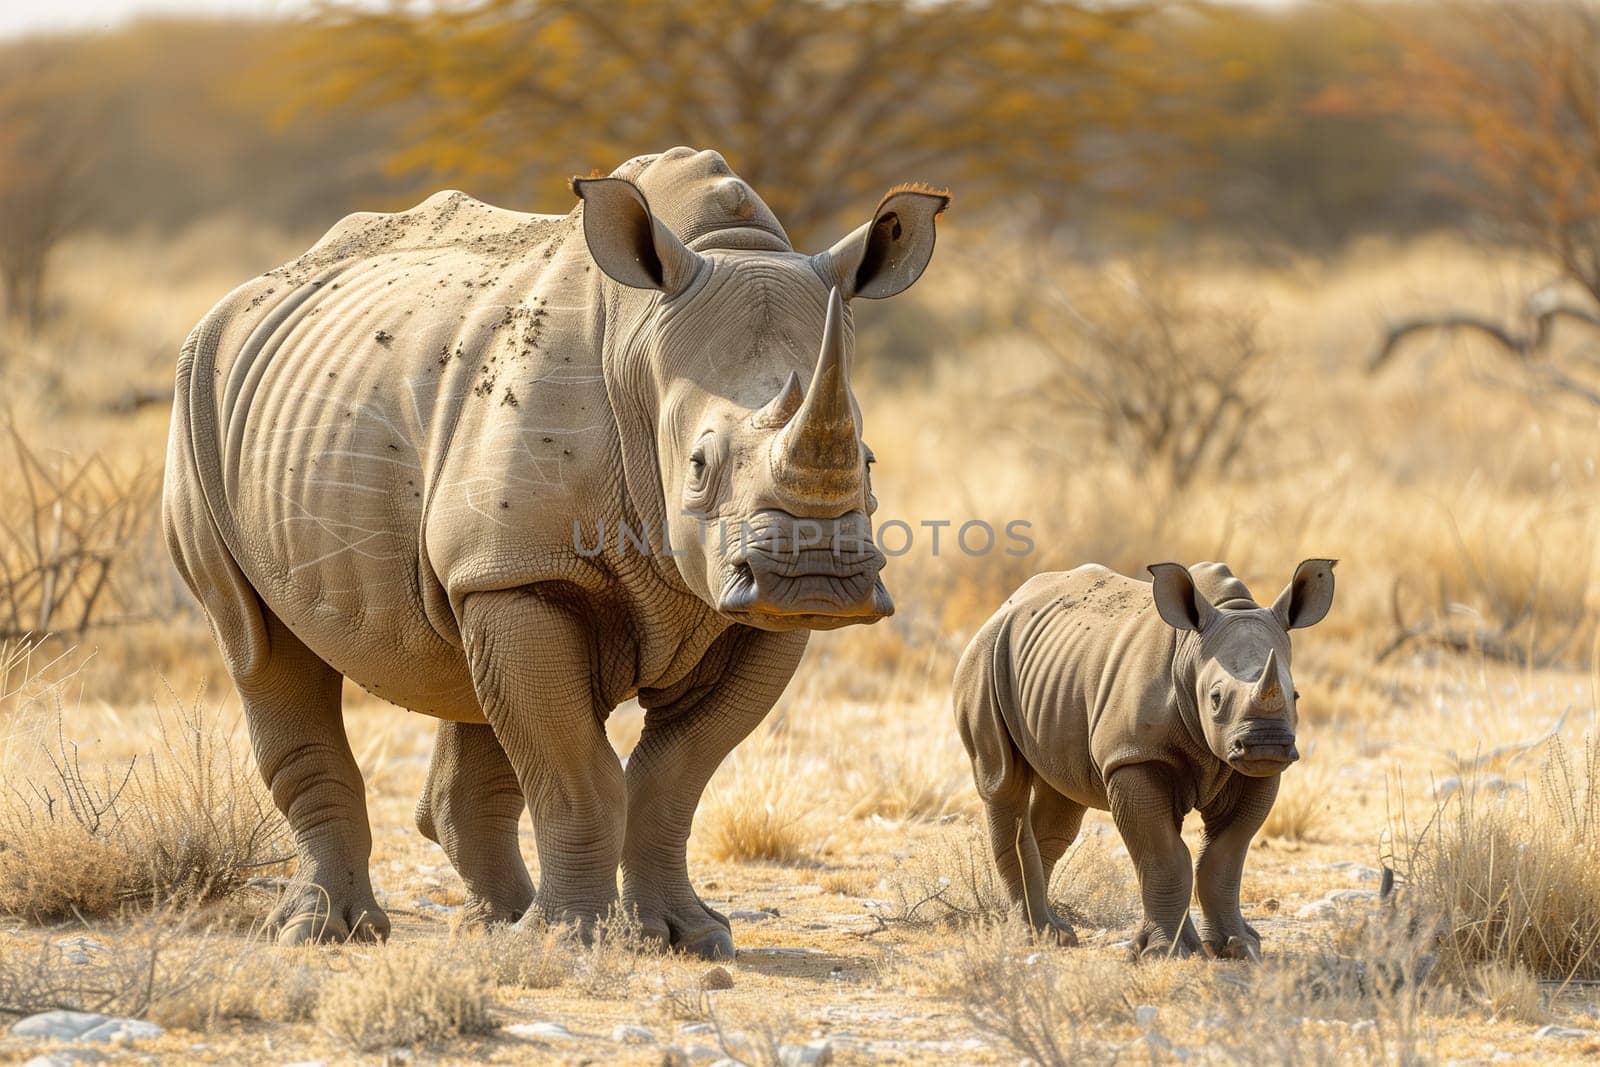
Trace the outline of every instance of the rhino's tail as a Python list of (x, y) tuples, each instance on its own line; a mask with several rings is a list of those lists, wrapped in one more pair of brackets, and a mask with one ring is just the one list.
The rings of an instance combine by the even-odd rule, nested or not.
[[(242, 571), (212, 509), (227, 507), (226, 499), (211, 500), (206, 484), (219, 485), (221, 442), (217, 439), (213, 381), (216, 352), (232, 300), (224, 300), (194, 328), (180, 351), (164, 481), (162, 505), (164, 530), (169, 552), (181, 577), (204, 609), (229, 673), (236, 679), (250, 677), (265, 664), (268, 652), (267, 632), (260, 599)], [(202, 464), (211, 465), (208, 478)]]

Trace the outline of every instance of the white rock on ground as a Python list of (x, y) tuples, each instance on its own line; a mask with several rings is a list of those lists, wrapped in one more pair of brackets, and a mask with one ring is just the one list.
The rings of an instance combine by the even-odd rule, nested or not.
[(49, 1039), (64, 1041), (84, 1041), (102, 1043), (149, 1039), (161, 1036), (165, 1032), (159, 1025), (142, 1020), (110, 1017), (103, 1014), (58, 1010), (29, 1016), (12, 1025), (10, 1032), (13, 1036)]
[(727, 918), (733, 921), (750, 922), (754, 923), (767, 921), (777, 917), (776, 913), (765, 910), (735, 910), (727, 913)]
[(618, 1024), (611, 1033), (611, 1040), (618, 1043), (634, 1045), (654, 1043), (656, 1039), (652, 1030), (642, 1026), (636, 1025)]
[(571, 1040), (575, 1037), (564, 1024), (557, 1022), (517, 1023), (504, 1027), (502, 1032), (522, 1038), (549, 1040)]
[(23, 1067), (73, 1067), (80, 1064), (98, 1063), (105, 1058), (103, 1053), (89, 1049), (68, 1049), (34, 1057), (24, 1062)]
[(1548, 1039), (1582, 1039), (1592, 1036), (1595, 1032), (1590, 1030), (1549, 1024), (1542, 1027), (1534, 1034), (1535, 1038)]
[(833, 1051), (831, 1043), (826, 1039), (807, 1042), (800, 1045), (782, 1045), (779, 1051), (779, 1061), (782, 1067), (824, 1067), (833, 1063)]

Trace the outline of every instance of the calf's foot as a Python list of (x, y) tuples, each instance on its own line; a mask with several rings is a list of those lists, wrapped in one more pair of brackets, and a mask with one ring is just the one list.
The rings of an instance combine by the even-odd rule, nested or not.
[(1032, 923), (1034, 938), (1039, 942), (1060, 947), (1075, 947), (1080, 943), (1075, 931), (1070, 923), (1050, 910), (1040, 922)]

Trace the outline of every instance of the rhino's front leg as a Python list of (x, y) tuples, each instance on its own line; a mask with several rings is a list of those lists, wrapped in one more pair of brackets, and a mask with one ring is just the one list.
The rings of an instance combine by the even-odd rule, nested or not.
[(1167, 768), (1156, 764), (1137, 764), (1116, 770), (1107, 783), (1112, 816), (1134, 863), (1145, 917), (1134, 939), (1133, 951), (1141, 958), (1174, 956), (1186, 957), (1201, 949), (1189, 912), (1194, 880), (1190, 854), (1181, 837), (1181, 819)]
[(1260, 960), (1260, 936), (1243, 919), (1239, 901), (1242, 874), (1251, 840), (1265, 821), (1279, 789), (1279, 776), (1264, 778), (1236, 777), (1217, 808), (1203, 813), (1204, 833), (1197, 868), (1196, 892), (1201, 908), (1200, 938), (1208, 954), (1218, 958)]
[(734, 948), (727, 920), (700, 900), (688, 879), (686, 849), (692, 821), (705, 786), (726, 755), (758, 725), (778, 699), (797, 666), (806, 643), (806, 633), (774, 633), (736, 626), (716, 641), (691, 676), (669, 692), (642, 692), (639, 699), (646, 709), (645, 727), (626, 767), (627, 824), (622, 863), (624, 904), (637, 911), (646, 933), (667, 946), (708, 958), (732, 959)]
[(622, 768), (606, 737), (594, 685), (594, 640), (584, 619), (553, 592), (521, 589), (470, 595), (464, 604), (462, 634), (478, 700), (518, 779), (531, 812), (540, 864), (540, 880), (533, 910), (551, 922), (575, 922), (586, 935), (615, 902), (625, 814)]

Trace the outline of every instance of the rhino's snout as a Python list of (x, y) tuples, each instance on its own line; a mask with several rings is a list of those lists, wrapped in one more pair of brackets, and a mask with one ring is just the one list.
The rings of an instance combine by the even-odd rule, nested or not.
[(893, 613), (894, 605), (879, 575), (886, 558), (864, 533), (865, 519), (857, 514), (827, 523), (766, 512), (761, 530), (729, 555), (727, 573), (715, 606), (719, 611), (749, 625), (771, 630), (832, 629), (847, 625), (874, 622)]
[(1294, 733), (1279, 721), (1249, 723), (1232, 736), (1227, 756), (1228, 765), (1241, 773), (1256, 777), (1267, 777), (1281, 772), (1300, 758)]

